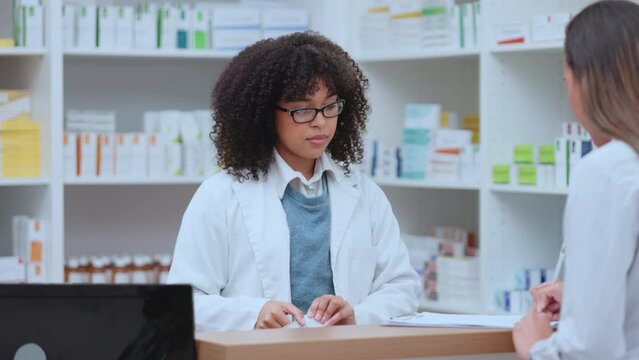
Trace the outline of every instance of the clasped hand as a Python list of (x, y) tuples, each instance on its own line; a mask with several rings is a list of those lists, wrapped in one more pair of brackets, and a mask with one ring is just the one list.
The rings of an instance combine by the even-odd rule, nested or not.
[(551, 336), (553, 331), (550, 325), (550, 321), (558, 321), (560, 317), (561, 305), (563, 294), (563, 282), (557, 281), (552, 281), (541, 284), (531, 289), (531, 294), (533, 298), (533, 304), (526, 315), (516, 324), (513, 330), (513, 341), (518, 355), (520, 359), (528, 359), (530, 354), (531, 349), (535, 343)]
[[(315, 299), (309, 308), (307, 315), (326, 326), (339, 325), (350, 325), (355, 324), (354, 308), (346, 300), (341, 297), (333, 295), (325, 295)], [(302, 311), (291, 303), (287, 302), (271, 300), (267, 302), (260, 311), (255, 327), (257, 329), (281, 328), (289, 325), (291, 321), (289, 316), (292, 316), (301, 326), (305, 325), (304, 315)]]

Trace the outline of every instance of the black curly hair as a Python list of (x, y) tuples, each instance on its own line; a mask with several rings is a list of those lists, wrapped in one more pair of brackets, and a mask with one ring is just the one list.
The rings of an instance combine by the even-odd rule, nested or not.
[(308, 31), (260, 41), (246, 48), (233, 58), (217, 82), (212, 93), (212, 108), (215, 121), (210, 136), (216, 146), (218, 154), (218, 165), (240, 181), (251, 178), (257, 180), (262, 175), (266, 176), (274, 157), (273, 151), (276, 140), (274, 117), (276, 103), (281, 99), (303, 98), (314, 93), (319, 82), (323, 82), (330, 92), (345, 100), (345, 106), (339, 118), (335, 135), (327, 149), (331, 157), (349, 174), (350, 164), (360, 162), (363, 154), (362, 134), (365, 130), (367, 116), (370, 110), (365, 93), (368, 87), (368, 81), (356, 63), (343, 49), (320, 34)]

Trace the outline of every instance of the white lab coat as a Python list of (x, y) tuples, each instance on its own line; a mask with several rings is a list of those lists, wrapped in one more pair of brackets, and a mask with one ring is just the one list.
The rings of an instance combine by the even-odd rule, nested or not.
[(579, 163), (572, 179), (564, 219), (564, 233), (566, 244), (566, 260), (565, 283), (559, 328), (550, 338), (536, 343), (531, 351), (531, 359), (539, 360), (639, 359), (639, 156), (625, 143), (615, 140), (588, 155)]
[[(268, 300), (291, 301), (289, 265), (289, 232), (285, 213), (272, 183), (267, 179), (238, 181), (226, 173), (220, 173), (205, 181), (196, 192), (184, 215), (176, 244), (172, 266), (168, 278), (168, 283), (188, 283), (194, 286), (194, 307), (197, 330), (232, 330), (253, 329), (261, 309)], [(381, 189), (369, 179), (355, 171), (347, 176), (333, 161), (334, 175), (328, 177), (331, 212), (331, 230), (330, 251), (335, 293), (353, 305), (357, 324), (379, 323), (391, 317), (416, 311), (419, 279), (409, 262), (407, 250), (401, 239), (398, 225), (389, 203)]]

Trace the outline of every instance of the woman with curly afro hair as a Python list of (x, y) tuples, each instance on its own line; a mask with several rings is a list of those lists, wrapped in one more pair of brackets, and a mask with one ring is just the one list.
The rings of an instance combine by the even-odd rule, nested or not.
[(415, 312), (419, 280), (409, 263), (407, 251), (399, 236), (399, 227), (386, 197), (378, 186), (351, 167), (362, 159), (362, 136), (370, 109), (365, 94), (368, 82), (358, 66), (343, 49), (318, 33), (306, 32), (261, 41), (243, 50), (232, 60), (215, 85), (212, 104), (215, 121), (211, 135), (218, 152), (219, 165), (224, 171), (206, 180), (196, 192), (184, 215), (176, 245), (168, 282), (193, 284), (196, 327), (201, 330), (233, 330), (295, 326), (322, 326), (378, 323), (390, 317)]

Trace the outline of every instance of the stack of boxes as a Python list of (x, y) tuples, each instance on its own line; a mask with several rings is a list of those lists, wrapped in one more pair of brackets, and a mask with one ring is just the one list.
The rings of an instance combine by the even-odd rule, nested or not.
[(479, 263), (477, 243), (473, 234), (462, 229), (441, 227), (435, 229), (432, 236), (419, 236), (403, 234), (402, 237), (410, 251), (409, 252), (411, 263), (423, 280), (423, 299), (430, 301), (436, 301), (450, 305), (457, 304), (462, 305), (477, 301), (479, 297)]
[(554, 144), (541, 145), (537, 147), (531, 144), (520, 144), (514, 146), (514, 165), (494, 165), (492, 170), (493, 184), (516, 184), (529, 186), (552, 187), (564, 188), (568, 186), (570, 181), (570, 175), (578, 162), (592, 150), (592, 141), (589, 135), (581, 125), (575, 122), (567, 122), (562, 125), (563, 136), (556, 138)]
[(275, 37), (294, 32), (301, 32), (309, 29), (309, 15), (307, 10), (283, 8), (261, 9), (256, 7), (212, 4), (201, 2), (193, 4), (161, 4), (147, 2), (135, 6), (120, 6), (67, 3), (63, 5), (63, 23), (64, 43), (67, 48), (92, 49), (140, 49), (144, 50), (159, 49), (173, 50), (180, 49), (238, 51), (264, 38)]
[(523, 269), (517, 272), (514, 276), (514, 285), (512, 290), (498, 291), (495, 299), (497, 308), (505, 312), (518, 315), (526, 312), (532, 305), (532, 297), (530, 293), (530, 289), (544, 282), (552, 280), (553, 275), (553, 271), (545, 268), (535, 268), (533, 269)]
[(403, 139), (401, 151), (401, 166), (400, 177), (408, 179), (426, 179), (426, 172), (428, 157), (431, 151), (431, 135), (433, 130), (439, 126), (441, 115), (441, 105), (437, 104), (408, 104), (405, 108), (405, 119), (403, 133)]
[(64, 136), (65, 177), (70, 178), (145, 178), (163, 178), (177, 176), (202, 177), (210, 175), (217, 171), (215, 149), (208, 136), (212, 124), (211, 115), (208, 110), (200, 110), (185, 112), (173, 110), (169, 111), (149, 112), (144, 113), (144, 132), (115, 133), (115, 113), (100, 111), (83, 111), (69, 110), (67, 114), (67, 132)]
[(40, 49), (44, 47), (44, 7), (41, 0), (13, 0), (13, 24), (14, 46), (35, 49)]
[(429, 49), (467, 49), (476, 48), (479, 43), (479, 16), (480, 10), (479, 1), (471, 1), (459, 4), (452, 0), (377, 0), (369, 2), (368, 10), (360, 19), (360, 46), (362, 50), (379, 52), (388, 50), (405, 51), (421, 51)]
[(42, 283), (47, 281), (47, 262), (48, 252), (46, 239), (45, 235), (46, 231), (46, 226), (45, 221), (39, 218), (34, 218), (26, 216), (14, 216), (12, 219), (12, 227), (13, 247), (11, 256), (0, 257), (0, 283), (20, 283), (24, 282), (33, 283)]
[(261, 39), (260, 22), (261, 24), (260, 12), (258, 9), (248, 8), (239, 8), (230, 7), (217, 9), (213, 12), (212, 33), (213, 42), (212, 48), (216, 50), (239, 50)]
[(30, 115), (31, 109), (31, 100), (28, 92), (21, 90), (0, 90), (0, 177), (37, 177), (41, 175), (41, 126), (39, 122), (33, 121)]
[(359, 27), (359, 39), (360, 47), (365, 50), (373, 50), (380, 52), (384, 52), (388, 51), (391, 45), (390, 34), (390, 8), (387, 0), (370, 0), (367, 12), (360, 16)]
[(472, 135), (472, 144), (478, 145), (480, 142), (480, 129), (479, 114), (468, 114), (463, 116), (463, 120), (462, 129), (471, 131)]
[[(478, 115), (471, 115), (464, 117), (464, 125), (475, 126), (475, 130), (459, 129), (460, 123), (458, 113), (442, 113), (440, 104), (408, 104), (405, 108), (405, 125), (403, 131), (403, 140), (401, 148), (391, 147), (379, 141), (367, 141), (365, 148), (364, 172), (379, 179), (394, 179), (398, 178), (420, 180), (477, 183), (479, 179), (479, 146), (473, 143), (473, 138), (478, 139)], [(469, 121), (465, 119), (475, 119), (475, 123)]]
[(293, 32), (303, 32), (309, 29), (309, 16), (308, 11), (297, 9), (264, 9), (262, 12), (262, 38), (275, 38)]
[(572, 13), (558, 13), (550, 15), (542, 15), (534, 16), (531, 21), (512, 21), (493, 24), (493, 40), (496, 45), (522, 44), (529, 43), (541, 43), (553, 41), (557, 42), (565, 40), (565, 30), (567, 25), (575, 14)]

